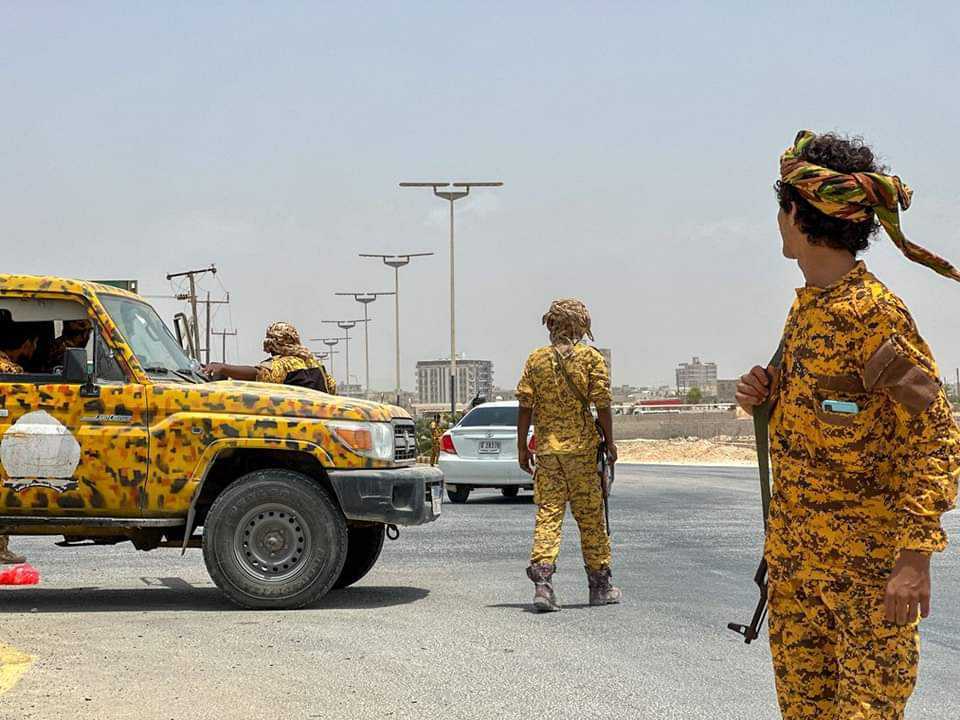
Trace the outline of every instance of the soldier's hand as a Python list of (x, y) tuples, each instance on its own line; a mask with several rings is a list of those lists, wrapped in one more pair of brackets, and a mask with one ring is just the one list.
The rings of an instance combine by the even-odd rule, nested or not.
[(736, 400), (740, 407), (751, 416), (755, 407), (765, 401), (770, 393), (771, 378), (773, 370), (772, 366), (766, 370), (760, 366), (755, 366), (751, 371), (741, 377), (736, 390)]
[(930, 613), (931, 581), (930, 576), (930, 554), (915, 551), (903, 550), (894, 567), (887, 585), (884, 603), (886, 621), (903, 626), (915, 621), (919, 615), (925, 619)]
[(534, 471), (532, 461), (532, 457), (528, 447), (524, 446), (518, 446), (518, 458), (519, 464), (522, 470), (527, 473), (533, 475)]
[(204, 374), (213, 380), (224, 379), (223, 371), (224, 367), (223, 363), (212, 362), (205, 365), (202, 369)]

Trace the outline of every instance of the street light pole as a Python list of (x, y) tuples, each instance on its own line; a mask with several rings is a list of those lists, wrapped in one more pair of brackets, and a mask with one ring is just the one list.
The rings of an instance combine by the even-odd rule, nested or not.
[(341, 338), (345, 343), (345, 362), (346, 366), (345, 377), (345, 385), (350, 385), (349, 360), (349, 345), (350, 339), (349, 331), (361, 322), (369, 322), (361, 319), (355, 320), (324, 320), (323, 323), (328, 324), (334, 324), (345, 332), (345, 336)]
[(340, 338), (311, 338), (310, 342), (321, 342), (328, 346), (328, 353), (330, 360), (330, 372), (332, 376), (334, 373), (334, 356), (336, 353), (333, 348), (340, 342)]
[(396, 405), (401, 406), (401, 381), (400, 358), (400, 316), (399, 293), (399, 268), (408, 265), (413, 257), (423, 257), (433, 255), (432, 251), (415, 253), (389, 253), (385, 254), (367, 253), (359, 253), (360, 257), (379, 258), (389, 267), (393, 267), (395, 278), (395, 288), (394, 292), (395, 302), (395, 347), (396, 355), (395, 359), (396, 367)]
[(365, 394), (369, 394), (370, 390), (369, 324), (368, 309), (369, 304), (373, 302), (380, 296), (394, 295), (394, 292), (338, 292), (334, 295), (341, 296), (352, 296), (355, 300), (363, 305), (364, 314), (365, 350)]
[[(468, 196), (472, 187), (501, 187), (504, 183), (498, 182), (401, 182), (399, 187), (431, 187), (435, 196), (448, 200), (450, 213), (449, 232), (450, 258), (450, 329), (451, 351), (450, 370), (451, 416), (455, 415), (456, 411), (457, 368), (456, 349), (455, 298), (455, 262), (454, 229), (454, 201)], [(452, 186), (456, 188), (463, 188), (456, 190), (439, 190), (438, 188)]]

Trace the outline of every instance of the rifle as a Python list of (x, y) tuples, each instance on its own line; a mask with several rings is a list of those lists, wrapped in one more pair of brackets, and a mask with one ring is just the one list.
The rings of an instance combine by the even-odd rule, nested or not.
[[(754, 407), (753, 417), (758, 461), (764, 531), (766, 535), (771, 498), (771, 475), (769, 457), (769, 426), (772, 398), (772, 386), (766, 401)], [(758, 638), (760, 629), (767, 616), (768, 588), (768, 565), (765, 557), (763, 557), (752, 581), (759, 587), (760, 597), (749, 626), (736, 623), (728, 623), (727, 628), (744, 637), (746, 645)], [(783, 342), (781, 342), (769, 365), (777, 370), (782, 362)]]
[[(600, 439), (597, 451), (597, 466), (603, 500), (605, 526), (608, 537), (611, 536), (609, 513), (609, 494), (615, 478), (615, 465), (610, 463), (608, 459), (608, 441), (602, 426), (597, 418), (593, 418), (596, 430)], [(567, 384), (582, 405), (585, 413), (592, 415), (589, 402), (570, 377), (563, 363), (563, 359), (558, 350), (554, 347), (554, 352), (558, 366)]]

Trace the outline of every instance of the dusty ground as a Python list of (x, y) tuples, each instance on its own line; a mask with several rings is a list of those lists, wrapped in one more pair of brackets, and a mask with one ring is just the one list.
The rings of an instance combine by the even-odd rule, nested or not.
[(651, 464), (684, 465), (752, 466), (757, 464), (756, 451), (751, 442), (742, 441), (735, 443), (723, 440), (684, 439), (660, 440), (635, 439), (617, 441), (620, 462)]

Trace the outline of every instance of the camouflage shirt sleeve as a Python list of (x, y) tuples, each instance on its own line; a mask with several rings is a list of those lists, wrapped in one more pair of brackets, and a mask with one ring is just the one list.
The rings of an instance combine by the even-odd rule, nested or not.
[(594, 350), (591, 354), (591, 363), (589, 375), (589, 400), (595, 405), (598, 410), (609, 408), (612, 403), (612, 396), (609, 369), (603, 356), (599, 351)]
[(533, 378), (531, 358), (528, 357), (516, 389), (516, 395), (521, 407), (528, 408), (532, 408), (534, 396)]
[(900, 479), (899, 522), (899, 544), (901, 549), (929, 552), (943, 551), (947, 544), (947, 537), (941, 525), (941, 515), (955, 507), (960, 469), (960, 436), (950, 403), (938, 379), (938, 369), (930, 351), (906, 309), (895, 305), (878, 305), (867, 321), (870, 331), (863, 348), (863, 382), (868, 391), (885, 393), (896, 415), (895, 435), (891, 440), (891, 454), (897, 465), (895, 476)]
[(302, 369), (307, 366), (305, 362), (299, 358), (290, 356), (292, 357), (274, 357), (257, 366), (257, 375), (256, 380), (259, 382), (282, 384), (285, 382), (287, 375), (295, 370)]
[(0, 374), (23, 374), (23, 368), (19, 365), (11, 360), (5, 353), (0, 352)]

